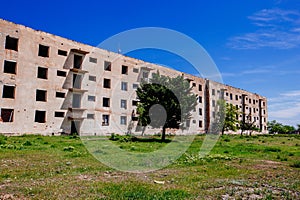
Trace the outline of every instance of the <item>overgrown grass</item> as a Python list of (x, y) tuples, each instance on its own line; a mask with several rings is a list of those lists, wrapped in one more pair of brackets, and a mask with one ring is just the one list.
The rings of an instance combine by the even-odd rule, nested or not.
[[(4, 198), (3, 195), (12, 195), (16, 198), (55, 199), (71, 199), (75, 198), (86, 199), (214, 199), (229, 197), (237, 199), (242, 198), (249, 198), (252, 193), (264, 199), (272, 198), (285, 199), (299, 198), (300, 184), (300, 137), (296, 135), (289, 136), (283, 135), (241, 136), (237, 135), (233, 136), (226, 135), (221, 136), (209, 155), (201, 158), (199, 151), (205, 136), (196, 136), (195, 140), (184, 154), (170, 166), (154, 172), (133, 174), (114, 170), (100, 163), (87, 151), (80, 138), (73, 136), (52, 137), (48, 136), (31, 136), (7, 137), (0, 135), (0, 199)], [(169, 137), (166, 143), (160, 141), (160, 137), (156, 136), (150, 137), (138, 137), (114, 135), (111, 142), (124, 150), (134, 152), (152, 152), (169, 144), (173, 137)]]

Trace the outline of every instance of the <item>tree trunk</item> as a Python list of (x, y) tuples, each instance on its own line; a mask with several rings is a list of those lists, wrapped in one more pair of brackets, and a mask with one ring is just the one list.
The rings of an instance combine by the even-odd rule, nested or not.
[(222, 133), (220, 134), (224, 135), (225, 128), (223, 126), (222, 131)]
[(165, 139), (166, 129), (164, 126), (162, 132), (162, 137), (161, 139), (164, 143)]

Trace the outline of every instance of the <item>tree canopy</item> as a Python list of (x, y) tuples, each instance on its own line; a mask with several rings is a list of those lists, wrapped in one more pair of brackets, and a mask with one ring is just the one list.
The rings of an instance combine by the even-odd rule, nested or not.
[(185, 80), (183, 76), (178, 76), (174, 78), (168, 77), (162, 75), (158, 72), (153, 74), (151, 79), (149, 83), (142, 83), (140, 87), (137, 90), (137, 96), (139, 100), (137, 111), (139, 115), (139, 124), (143, 126), (149, 125), (155, 128), (162, 128), (162, 140), (165, 140), (165, 132), (166, 128), (185, 128), (191, 116), (191, 112), (195, 107), (197, 103), (197, 96), (193, 94), (189, 82)]
[(296, 130), (295, 127), (287, 125), (283, 125), (283, 124), (276, 121), (277, 120), (273, 120), (269, 122), (268, 123), (268, 129), (269, 133), (273, 134), (274, 133), (285, 134), (290, 133)]

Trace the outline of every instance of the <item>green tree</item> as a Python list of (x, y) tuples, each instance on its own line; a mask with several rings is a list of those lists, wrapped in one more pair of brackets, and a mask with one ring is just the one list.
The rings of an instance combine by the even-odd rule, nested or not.
[(255, 121), (251, 121), (250, 118), (251, 120), (251, 115), (248, 115), (245, 120), (244, 122), (243, 120), (241, 121), (240, 122), (241, 135), (242, 135), (244, 131), (250, 131), (250, 137), (252, 133), (254, 131), (260, 131), (260, 129), (255, 126)]
[(300, 124), (297, 124), (297, 128), (298, 126), (297, 130), (300, 131)]
[[(140, 87), (137, 90), (137, 96), (139, 100), (138, 106), (137, 110), (139, 114), (139, 124), (143, 126), (149, 125), (155, 128), (162, 128), (162, 141), (166, 140), (165, 139), (166, 131), (167, 128), (186, 128), (182, 125), (189, 120), (191, 116), (191, 112), (195, 107), (197, 103), (197, 96), (192, 93), (192, 89), (188, 81), (184, 80), (184, 76), (178, 76), (174, 78), (169, 77), (161, 75), (160, 76), (159, 72), (153, 74), (151, 80), (150, 78), (150, 83), (142, 83)], [(153, 112), (151, 112), (151, 108), (155, 108)]]
[[(237, 125), (239, 122), (236, 117), (239, 113), (238, 110), (234, 105), (226, 103), (227, 104), (220, 107), (225, 107), (225, 118), (222, 130), (222, 136), (226, 130), (227, 131), (231, 130), (233, 131), (237, 131)], [(218, 101), (221, 102), (224, 104), (225, 104), (225, 101), (223, 100)]]
[(285, 134), (295, 131), (295, 127), (288, 125), (283, 125), (283, 124), (276, 121), (277, 120), (273, 120), (269, 122), (268, 123), (268, 129), (269, 133), (273, 134), (274, 133)]

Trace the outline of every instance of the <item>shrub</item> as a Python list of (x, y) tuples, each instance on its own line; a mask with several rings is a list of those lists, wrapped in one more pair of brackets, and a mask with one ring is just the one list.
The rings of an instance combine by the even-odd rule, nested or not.
[(64, 147), (63, 151), (64, 149), (64, 151), (68, 151), (72, 152), (75, 148), (72, 146), (67, 146), (69, 147)]
[(300, 168), (300, 161), (295, 161), (294, 163), (289, 166), (296, 168)]
[(32, 143), (31, 142), (27, 140), (28, 141), (26, 141), (22, 144), (25, 146), (32, 146)]

